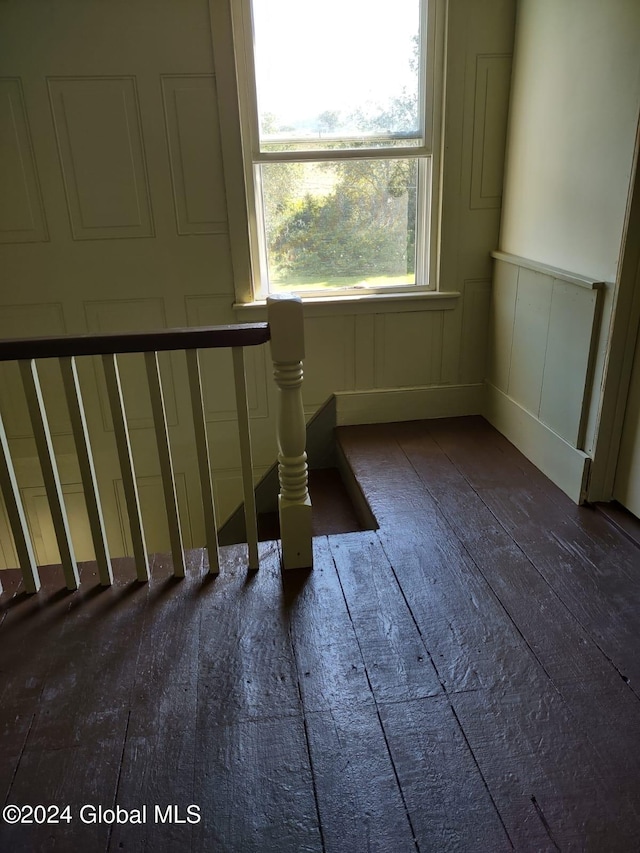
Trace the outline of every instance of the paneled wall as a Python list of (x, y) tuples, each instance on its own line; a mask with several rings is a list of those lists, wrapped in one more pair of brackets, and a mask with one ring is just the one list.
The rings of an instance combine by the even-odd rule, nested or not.
[[(214, 62), (211, 21), (227, 22), (207, 0), (134, 0), (128, 3), (8, 0), (0, 4), (0, 310), (0, 337), (159, 328), (252, 320), (251, 312), (236, 312), (229, 225), (237, 200), (230, 174), (236, 174), (242, 153), (221, 137), (222, 103), (232, 97), (227, 69)], [(424, 416), (477, 410), (486, 356), (491, 270), (489, 254), (498, 237), (515, 0), (460, 0), (450, 3), (441, 206), (440, 287), (459, 296), (429, 303), (408, 302), (390, 309), (382, 302), (337, 307), (311, 306), (307, 314), (305, 410), (309, 416), (336, 390), (350, 396), (359, 419)], [(221, 520), (240, 502), (239, 455), (229, 354), (204, 355), (205, 405), (212, 446), (215, 493)], [(1, 403), (39, 562), (58, 560), (17, 369), (6, 365), (0, 369)], [(152, 550), (169, 549), (142, 356), (122, 358), (124, 392), (136, 457), (143, 517)], [(130, 549), (113, 433), (99, 361), (88, 359), (79, 365), (111, 549), (117, 555)], [(187, 546), (203, 544), (203, 526), (183, 358), (179, 353), (160, 358)], [(87, 519), (61, 382), (54, 364), (40, 366), (62, 480), (79, 559), (91, 558)], [(268, 348), (250, 352), (248, 386), (257, 477), (275, 458), (274, 394)], [(4, 512), (0, 505), (0, 562), (16, 563)], [(424, 395), (433, 389), (450, 389), (456, 406), (448, 409), (450, 397)], [(222, 44), (230, 44), (231, 30), (222, 33)]]

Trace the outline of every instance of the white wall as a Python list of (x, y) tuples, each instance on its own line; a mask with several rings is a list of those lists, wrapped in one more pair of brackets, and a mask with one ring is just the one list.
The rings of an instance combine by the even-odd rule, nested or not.
[(640, 101), (640, 2), (632, 0), (520, 0), (518, 11), (504, 202), (500, 246), (502, 250), (589, 277), (611, 282), (615, 281)]

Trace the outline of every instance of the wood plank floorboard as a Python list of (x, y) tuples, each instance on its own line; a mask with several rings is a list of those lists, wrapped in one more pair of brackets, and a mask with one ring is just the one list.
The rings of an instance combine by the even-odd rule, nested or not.
[(501, 851), (512, 850), (513, 846), (447, 696), (442, 695), (398, 703), (387, 703), (380, 708), (380, 714), (415, 835), (418, 850)]
[(300, 694), (305, 711), (324, 711), (336, 708), (372, 703), (373, 699), (356, 633), (346, 606), (330, 547), (326, 537), (314, 540), (314, 568), (312, 572), (303, 571), (287, 573), (283, 579), (289, 628), (296, 661)]
[(371, 691), (377, 704), (437, 695), (443, 692), (438, 674), (418, 628), (414, 621), (379, 540), (375, 533), (335, 536), (329, 540), (332, 557), (339, 570), (337, 574), (356, 636)]
[(225, 550), (226, 561), (220, 577), (215, 582), (214, 610), (205, 605), (200, 626), (195, 776), (198, 799), (206, 819), (194, 828), (194, 849), (256, 853), (267, 850), (281, 850), (285, 853), (320, 853), (322, 844), (296, 666), (289, 633), (286, 602), (279, 565), (280, 551), (273, 542), (260, 544), (260, 571), (247, 573), (244, 545)]
[[(6, 802), (15, 804), (69, 806), (75, 819), (51, 825), (10, 825), (0, 821), (0, 850), (26, 850), (71, 849), (77, 844), (86, 849), (105, 850), (110, 827), (98, 824), (83, 824), (78, 818), (79, 808), (88, 803), (99, 803), (107, 807), (113, 806), (126, 731), (128, 694), (135, 675), (137, 647), (147, 588), (120, 580), (107, 590), (100, 587), (92, 564), (81, 567), (82, 590), (72, 594), (64, 589), (60, 571), (48, 566), (41, 574), (44, 594), (10, 602), (14, 605), (2, 626), (2, 642), (12, 645), (13, 655), (2, 655), (2, 669), (12, 670), (14, 677), (3, 692), (2, 719), (32, 714), (32, 722), (14, 774)], [(21, 676), (25, 681), (25, 689), (18, 693), (14, 681)], [(126, 568), (130, 561), (117, 561), (116, 573)]]
[[(344, 590), (345, 577), (339, 575), (335, 565), (353, 564), (372, 542), (366, 533), (315, 539), (313, 572), (290, 572), (283, 578), (288, 604), (292, 642), (295, 649), (306, 730), (325, 851), (359, 850), (413, 852), (417, 849), (412, 823), (398, 780), (377, 705), (378, 701), (395, 697), (377, 668), (392, 676), (396, 685), (407, 681), (400, 672), (412, 670), (414, 652), (416, 668), (426, 677), (420, 687), (427, 693), (441, 689), (433, 670), (425, 672), (418, 659), (427, 657), (422, 646), (401, 648), (391, 635), (372, 623), (368, 632), (362, 630), (368, 616), (374, 616), (376, 598), (374, 587), (352, 600), (353, 611)], [(401, 611), (396, 604), (382, 620), (395, 633), (394, 616), (400, 614), (400, 633), (410, 619), (406, 607)], [(389, 572), (387, 602), (400, 595)], [(396, 668), (389, 664), (389, 646), (397, 651)], [(350, 552), (347, 559), (333, 553), (342, 549)]]
[(40, 568), (42, 588), (36, 597), (24, 594), (18, 571), (3, 572), (3, 586), (13, 590), (4, 594), (2, 603), (4, 618), (0, 626), (0, 728), (3, 760), (0, 769), (0, 791), (3, 801), (9, 792), (40, 706), (46, 703), (47, 697), (44, 691), (45, 680), (55, 658), (58, 639), (63, 630), (71, 599), (66, 591), (62, 589), (61, 568), (46, 566)]
[[(187, 807), (196, 801), (194, 766), (196, 750), (197, 691), (200, 611), (198, 594), (202, 584), (204, 571), (202, 551), (192, 551), (187, 554), (186, 578), (173, 579), (171, 561), (164, 555), (153, 555), (147, 606), (142, 616), (141, 633), (134, 683), (131, 688), (125, 741), (121, 759), (115, 805), (128, 810), (147, 804), (152, 810), (157, 804), (164, 815), (167, 805), (178, 806), (181, 818), (185, 819)], [(192, 824), (167, 824), (155, 822), (155, 814), (149, 814), (147, 822), (139, 824), (114, 824), (109, 835), (109, 849), (135, 851), (162, 849), (189, 849), (192, 844), (193, 828)], [(170, 791), (171, 802), (166, 802)]]
[(306, 716), (307, 733), (323, 833), (324, 850), (328, 853), (341, 853), (346, 850), (365, 850), (377, 853), (393, 850), (399, 853), (415, 853), (418, 848), (414, 836), (414, 830), (398, 782), (376, 706), (360, 704), (349, 707), (342, 706), (325, 711), (312, 712)]
[[(229, 853), (378, 853), (594, 851), (625, 853), (640, 850), (640, 552), (632, 541), (592, 509), (575, 506), (483, 419), (475, 418), (339, 428), (341, 446), (380, 525), (379, 530), (315, 537), (313, 571), (281, 572), (278, 543), (260, 543), (261, 569), (248, 573), (245, 546), (223, 547), (220, 576), (208, 576), (206, 553), (191, 551), (186, 579), (173, 579), (170, 556), (153, 555), (149, 584), (138, 584), (131, 559), (116, 561), (116, 584), (100, 589), (95, 564), (82, 565), (80, 591), (66, 592), (60, 567), (42, 568), (43, 591), (27, 597), (17, 571), (3, 572), (0, 603), (0, 805), (71, 805), (71, 823), (11, 825), (0, 819), (0, 851), (225, 851)], [(81, 823), (82, 804), (109, 809), (148, 810), (142, 823)]]
[(282, 851), (286, 853), (317, 853), (323, 849), (318, 820), (304, 727), (300, 716), (281, 718), (256, 718), (224, 726), (207, 728), (199, 735), (196, 779), (200, 789), (199, 801), (205, 820), (194, 829), (195, 850), (258, 853), (265, 851)]
[(201, 729), (214, 725), (238, 723), (258, 718), (295, 716), (301, 713), (297, 677), (284, 606), (284, 597), (279, 566), (280, 555), (276, 545), (272, 542), (260, 544), (261, 569), (257, 572), (246, 572), (246, 546), (230, 546), (227, 550), (224, 571), (202, 594), (205, 603), (200, 624), (198, 684), (199, 725)]

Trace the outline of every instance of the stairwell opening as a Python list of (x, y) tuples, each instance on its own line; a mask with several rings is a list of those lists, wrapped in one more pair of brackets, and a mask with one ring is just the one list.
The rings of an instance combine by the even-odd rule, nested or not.
[[(317, 536), (377, 529), (378, 524), (339, 446), (335, 441), (336, 411), (335, 397), (332, 395), (307, 424), (307, 453), (309, 468), (309, 491), (313, 507), (313, 535)], [(279, 538), (279, 524), (277, 508), (278, 479), (276, 462), (257, 485), (255, 490), (259, 541), (267, 541)], [(230, 545), (246, 541), (244, 514), (244, 505), (241, 504), (218, 532), (220, 545)]]

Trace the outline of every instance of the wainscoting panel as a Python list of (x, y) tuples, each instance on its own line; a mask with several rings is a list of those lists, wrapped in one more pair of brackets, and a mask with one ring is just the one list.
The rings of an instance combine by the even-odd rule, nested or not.
[(336, 416), (338, 425), (348, 425), (456, 417), (482, 413), (485, 393), (485, 387), (482, 383), (473, 385), (433, 385), (426, 387), (377, 389), (336, 392)]
[(368, 314), (366, 315), (355, 315), (354, 320), (354, 384), (356, 388), (370, 388), (374, 386), (375, 337), (375, 315)]
[[(539, 414), (540, 420), (562, 436), (574, 446), (581, 446), (580, 428), (589, 384), (589, 362), (592, 344), (592, 329), (596, 316), (597, 290), (585, 290), (559, 280), (554, 280), (553, 285), (545, 361)], [(567, 377), (581, 377), (581, 381), (562, 381)]]
[(488, 381), (524, 409), (532, 414), (575, 448), (581, 444), (581, 430), (590, 391), (592, 358), (598, 332), (600, 283), (576, 276), (503, 253), (494, 253), (495, 271), (491, 318), (492, 350), (489, 362)]
[(527, 269), (521, 269), (519, 273), (514, 322), (509, 379), (507, 393), (529, 411), (535, 414), (539, 412), (548, 336), (552, 290), (552, 281), (542, 275)]
[(0, 185), (2, 192), (0, 203), (0, 243), (17, 243), (40, 242), (48, 240), (42, 197), (21, 82), (19, 78), (1, 78), (0, 83)]
[(213, 75), (162, 76), (162, 82), (167, 140), (169, 151), (177, 228), (179, 235), (227, 233), (226, 202), (221, 158), (219, 154), (221, 148), (215, 79)]
[(131, 77), (47, 78), (73, 238), (77, 240), (112, 239), (127, 237), (152, 237), (154, 233), (135, 79)]
[(600, 301), (604, 292), (602, 283), (501, 252), (496, 252), (491, 317), (492, 342), (488, 374), (488, 391), (485, 416), (575, 501), (583, 500), (589, 460), (584, 453), (584, 425), (593, 385), (593, 365), (601, 318)]
[(353, 316), (342, 315), (334, 317), (314, 317), (305, 319), (305, 345), (306, 357), (304, 365), (304, 379), (303, 390), (305, 407), (310, 413), (315, 412), (332, 392), (353, 388), (355, 380), (354, 350), (355, 334), (355, 320)]
[(441, 371), (443, 330), (443, 313), (438, 311), (377, 315), (375, 325), (375, 387), (380, 388), (424, 386), (438, 383)]

